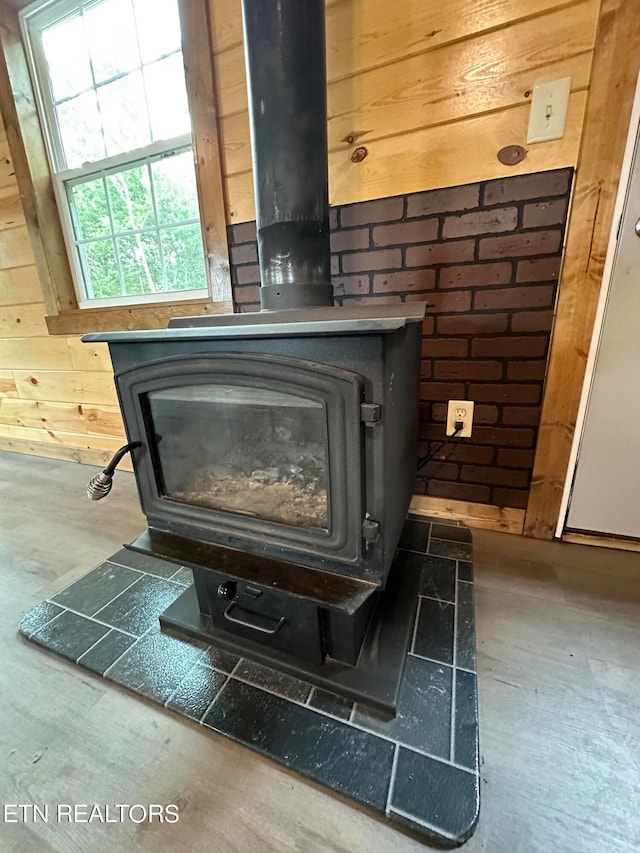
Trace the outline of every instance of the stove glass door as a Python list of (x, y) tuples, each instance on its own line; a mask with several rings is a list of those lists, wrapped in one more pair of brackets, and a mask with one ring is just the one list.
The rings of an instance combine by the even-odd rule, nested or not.
[(180, 386), (151, 391), (146, 396), (155, 445), (160, 490), (168, 499), (185, 504), (234, 513), (306, 529), (330, 530), (330, 512), (328, 494), (327, 423), (326, 404), (321, 401), (257, 387), (213, 383)]

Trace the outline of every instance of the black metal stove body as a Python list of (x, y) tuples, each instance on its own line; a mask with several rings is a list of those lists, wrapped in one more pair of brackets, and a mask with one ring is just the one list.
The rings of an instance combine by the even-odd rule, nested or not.
[[(129, 441), (141, 443), (132, 453), (141, 504), (152, 532), (225, 547), (232, 555), (221, 572), (214, 565), (196, 579), (200, 606), (219, 627), (318, 662), (328, 654), (354, 664), (377, 591), (384, 588), (413, 491), (417, 450), (419, 350), (424, 305), (385, 306), (384, 315), (372, 309), (313, 309), (179, 321), (167, 330), (94, 334), (84, 340), (109, 342), (119, 398)], [(272, 574), (277, 560), (288, 564), (284, 576)], [(332, 582), (345, 593), (340, 601), (330, 591)], [(254, 569), (248, 568), (247, 555), (255, 555)], [(305, 577), (310, 593), (305, 597), (301, 580)]]
[[(354, 666), (354, 681), (364, 680), (358, 696), (392, 696), (398, 686), (419, 579), (388, 578), (413, 490), (416, 474), (420, 345), (424, 303), (335, 309), (330, 274), (324, 0), (242, 0), (261, 282), (261, 314), (175, 319), (166, 330), (87, 335), (84, 340), (109, 342), (119, 397), (129, 442), (141, 444), (132, 451), (137, 484), (150, 529), (136, 547), (193, 568), (199, 613), (165, 613), (166, 623), (212, 643), (233, 635), (241, 652), (262, 661), (268, 648), (275, 664), (286, 668), (278, 654), (321, 665), (327, 657)], [(325, 685), (326, 678), (307, 670), (303, 676)], [(363, 640), (367, 665), (356, 671)]]

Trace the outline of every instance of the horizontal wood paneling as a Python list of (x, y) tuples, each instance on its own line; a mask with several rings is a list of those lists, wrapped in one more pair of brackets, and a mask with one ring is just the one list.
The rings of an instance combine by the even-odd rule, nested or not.
[[(588, 0), (574, 7), (545, 16), (543, 39), (540, 19), (529, 20), (492, 33), (424, 53), (330, 84), (328, 88), (328, 129), (330, 149), (347, 148), (346, 137), (353, 136), (359, 144), (384, 137), (525, 103), (541, 72), (547, 80), (570, 75), (574, 92), (588, 87), (592, 48), (594, 44), (597, 0)], [(243, 74), (230, 75), (227, 68), (220, 78), (223, 119), (222, 132), (225, 154), (225, 173), (229, 175), (252, 168), (245, 84), (225, 86), (225, 78)], [(244, 67), (244, 55), (234, 55), (234, 61)]]
[[(400, 5), (383, 0), (328, 0), (327, 5), (327, 59), (329, 80), (338, 79), (372, 67), (389, 63), (405, 56), (506, 26), (514, 21), (541, 15), (567, 3), (556, 0), (451, 0), (445, 4), (422, 0), (406, 0)], [(218, 54), (242, 46), (241, 0), (210, 0), (214, 37), (214, 48)]]
[[(490, 113), (490, 121), (500, 128), (500, 117), (497, 113), (522, 104), (528, 109), (528, 99), (523, 97), (523, 92), (531, 90), (538, 77), (530, 73), (513, 80), (511, 87), (485, 85), (474, 92), (470, 91), (455, 98), (443, 99), (432, 108), (425, 106), (420, 118), (410, 104), (400, 101), (394, 102), (392, 94), (383, 106), (377, 106), (373, 92), (371, 101), (362, 103), (361, 107), (330, 119), (328, 124), (330, 155), (342, 154), (349, 158), (355, 145), (369, 145), (386, 137), (405, 136), (418, 130), (454, 123)], [(224, 146), (224, 165), (227, 178), (251, 170), (251, 157), (248, 112), (243, 112), (224, 119), (221, 124), (221, 134)], [(547, 67), (549, 77), (554, 79), (569, 76), (573, 79), (572, 90), (575, 94), (586, 90), (585, 81), (588, 77), (591, 57), (589, 53)], [(580, 127), (569, 126), (565, 134), (565, 144), (575, 151), (579, 143)], [(501, 177), (506, 175), (505, 167), (498, 163)], [(476, 101), (476, 109), (471, 109), (471, 101)], [(526, 133), (519, 142), (526, 144)], [(486, 109), (480, 109), (480, 98)], [(469, 109), (462, 107), (466, 99)], [(492, 153), (493, 159), (497, 159), (495, 149)], [(347, 137), (353, 139), (353, 143), (346, 142)], [(232, 206), (237, 196), (231, 198)], [(514, 173), (511, 166), (508, 174)]]
[(16, 426), (0, 423), (0, 435), (9, 438), (15, 438), (32, 442), (38, 442), (63, 446), (78, 447), (84, 447), (88, 449), (102, 449), (116, 451), (121, 444), (116, 438), (101, 436), (91, 436), (63, 431), (57, 432), (50, 428), (35, 428)]
[[(49, 336), (47, 327), (41, 289), (26, 228), (11, 222), (17, 211), (23, 224), (21, 201), (5, 139), (3, 133), (0, 137), (0, 448), (100, 465), (104, 465), (123, 442), (124, 430), (115, 392), (111, 365), (106, 345), (83, 344), (78, 336)], [(131, 469), (130, 460), (124, 460), (123, 467)]]
[(75, 370), (93, 370), (112, 371), (112, 365), (107, 344), (103, 344), (83, 343), (80, 337), (75, 336), (66, 339), (72, 367)]
[(48, 333), (44, 315), (45, 313), (44, 305), (39, 303), (25, 305), (5, 306), (0, 312), (0, 338), (21, 338), (46, 336)]
[[(34, 265), (26, 266), (0, 270), (0, 306), (33, 303), (42, 301), (42, 294), (36, 268)], [(19, 196), (14, 186), (13, 193), (19, 204)], [(0, 211), (3, 205), (0, 204)]]
[[(337, 152), (331, 155), (331, 195), (334, 205), (363, 200), (376, 195), (386, 195), (389, 184), (389, 175), (393, 172), (395, 192), (403, 193), (443, 186), (450, 186), (501, 177), (505, 167), (497, 160), (496, 153), (504, 144), (525, 144), (530, 109), (525, 105), (496, 113), (464, 120), (452, 125), (440, 126), (380, 140), (369, 146), (369, 157), (355, 165), (347, 152)], [(530, 146), (527, 157), (519, 166), (511, 168), (510, 174), (534, 172), (575, 164), (587, 94), (583, 92), (571, 96), (565, 134), (562, 139), (540, 145)]]
[(5, 397), (18, 397), (15, 379), (13, 373), (10, 371), (6, 371), (0, 370), (0, 398)]
[[(394, 192), (398, 194), (468, 183), (504, 176), (504, 168), (496, 157), (496, 152), (504, 144), (525, 144), (529, 113), (528, 105), (499, 112), (398, 136), (390, 137), (368, 144), (369, 155), (363, 162), (354, 164), (348, 151), (331, 152), (330, 157), (330, 200), (335, 205), (388, 196), (389, 176), (393, 175)], [(575, 164), (586, 100), (586, 91), (571, 95), (565, 134), (562, 139), (530, 147), (526, 158), (520, 165), (510, 168), (509, 174), (522, 174)], [(251, 172), (229, 177), (227, 181), (229, 199), (237, 201), (229, 207), (231, 220), (240, 222), (254, 217)]]
[[(108, 463), (115, 451), (110, 449), (101, 449), (82, 447), (71, 447), (58, 444), (26, 440), (22, 438), (16, 438), (0, 435), (0, 449), (26, 454), (66, 460), (102, 467)], [(132, 464), (128, 456), (120, 463), (119, 468), (123, 470), (132, 471)]]
[(0, 398), (0, 424), (15, 427), (24, 427), (34, 429), (60, 431), (79, 434), (94, 434), (106, 436), (125, 436), (119, 408), (115, 406), (92, 407), (69, 403), (42, 402), (11, 398)]
[(14, 371), (13, 374), (19, 398), (28, 400), (72, 402), (78, 404), (107, 405), (117, 405), (117, 400), (112, 372), (90, 371), (40, 371)]
[(26, 225), (22, 203), (20, 197), (16, 194), (13, 186), (9, 186), (4, 188), (0, 188), (0, 230)]
[(125, 433), (124, 426), (119, 406), (110, 406), (105, 405), (98, 407), (88, 406), (79, 406), (78, 410), (81, 414), (87, 433), (109, 436), (125, 437)]
[(13, 267), (25, 266), (34, 264), (34, 257), (27, 229), (25, 225), (0, 231), (0, 269), (5, 269)]
[[(393, 88), (398, 85), (391, 74), (398, 66), (392, 66), (334, 85), (336, 113), (330, 116), (328, 123), (329, 151), (350, 154), (355, 144), (369, 146), (371, 142), (387, 137), (403, 135), (422, 128), (427, 128), (527, 104), (528, 99), (523, 93), (531, 91), (539, 76), (534, 72), (515, 73), (508, 79), (495, 80), (496, 85), (485, 79), (461, 90), (450, 90), (448, 95), (443, 94), (447, 82), (436, 67), (432, 68), (439, 78), (432, 87), (419, 76), (420, 83), (411, 92), (408, 86), (402, 90)], [(226, 118), (221, 123), (225, 175), (230, 176), (251, 169), (251, 156), (248, 113), (244, 111)], [(592, 55), (588, 52), (545, 66), (545, 76), (551, 79), (571, 76), (573, 93), (586, 90)], [(415, 58), (407, 62), (407, 66), (418, 65)], [(415, 67), (410, 73), (417, 75), (424, 73)], [(352, 86), (354, 82), (363, 84), (362, 89)], [(501, 165), (501, 176), (506, 172)], [(377, 76), (388, 80), (376, 80)], [(408, 72), (408, 68), (399, 69)]]
[[(599, 0), (567, 4), (537, 1), (454, 3), (435, 8), (430, 4), (412, 4), (399, 15), (392, 3), (345, 1), (328, 7), (328, 128), (330, 155), (330, 192), (333, 205), (573, 164), (576, 163), (584, 112), (584, 93), (588, 88)], [(216, 56), (223, 151), (229, 220), (237, 222), (255, 218), (243, 44), (224, 49), (233, 30), (229, 22), (240, 10), (235, 2), (212, 8), (214, 18), (225, 22), (214, 29), (222, 41)], [(572, 107), (563, 140), (530, 147), (528, 159), (518, 167), (503, 166), (497, 159), (498, 150), (508, 144), (525, 144), (530, 94), (536, 82), (566, 76), (572, 77)], [(360, 164), (351, 163), (351, 153), (356, 145), (367, 145), (369, 157)], [(481, 142), (479, 151), (464, 146), (476, 132)]]
[(23, 369), (66, 370), (91, 370), (110, 371), (112, 367), (106, 344), (83, 344), (80, 337), (46, 336), (48, 337), (18, 338), (0, 338), (0, 368)]
[(0, 369), (33, 369), (72, 370), (73, 366), (69, 347), (65, 338), (48, 337), (18, 338), (0, 338)]
[(81, 448), (87, 450), (101, 450), (111, 454), (115, 453), (123, 443), (121, 438), (107, 436), (82, 434), (38, 428), (20, 427), (0, 423), (0, 437), (35, 443), (42, 443), (60, 447)]

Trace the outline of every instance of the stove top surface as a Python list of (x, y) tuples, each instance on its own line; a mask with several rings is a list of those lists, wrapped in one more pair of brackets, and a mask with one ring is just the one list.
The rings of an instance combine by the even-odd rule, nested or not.
[(173, 318), (166, 329), (119, 331), (90, 333), (81, 338), (85, 342), (122, 342), (225, 338), (247, 338), (386, 333), (404, 328), (407, 324), (421, 322), (424, 317), (428, 302), (413, 302), (394, 305), (343, 307), (326, 307), (250, 313), (210, 315)]

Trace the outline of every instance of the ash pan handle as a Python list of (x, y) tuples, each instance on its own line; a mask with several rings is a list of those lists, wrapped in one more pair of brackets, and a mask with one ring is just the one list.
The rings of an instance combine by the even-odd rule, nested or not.
[[(274, 636), (284, 625), (287, 620), (283, 617), (276, 619), (252, 613), (243, 609), (237, 602), (232, 601), (224, 612), (224, 618), (231, 622), (257, 631), (264, 634)], [(268, 627), (263, 623), (276, 622), (272, 627)], [(233, 615), (234, 611), (238, 614), (238, 610), (242, 615)]]

